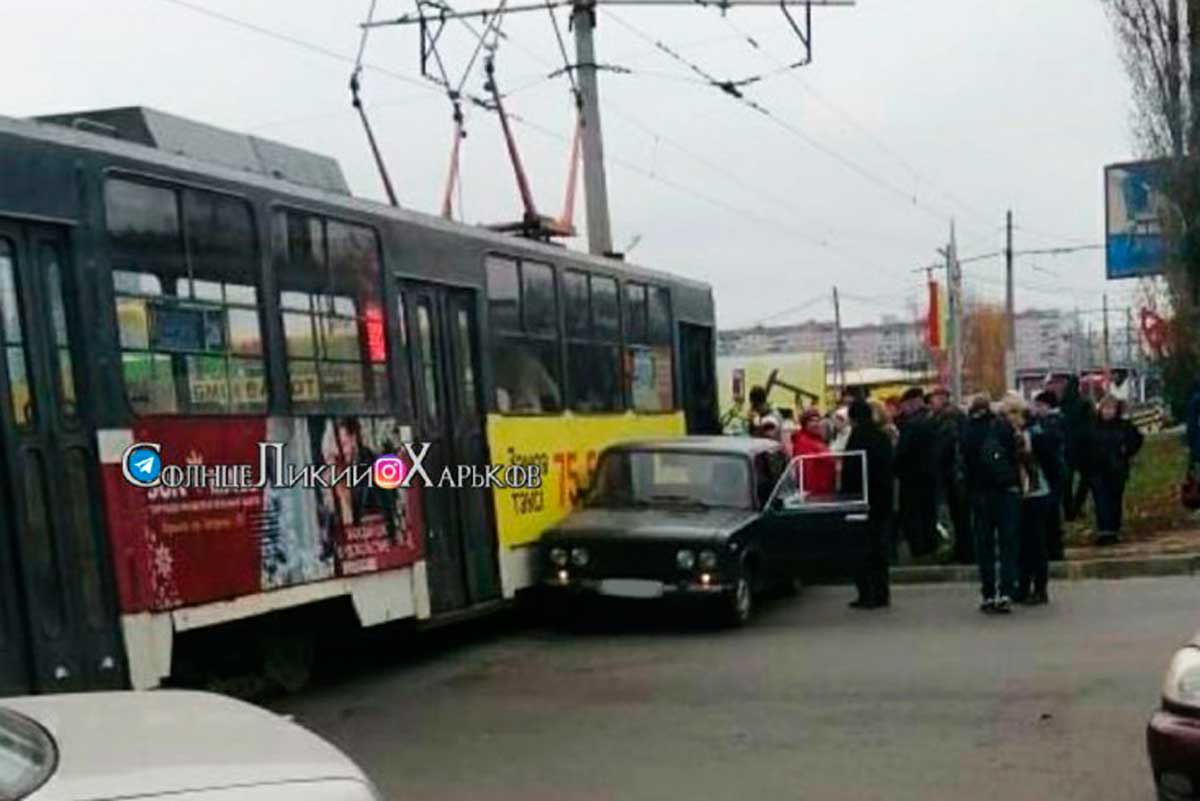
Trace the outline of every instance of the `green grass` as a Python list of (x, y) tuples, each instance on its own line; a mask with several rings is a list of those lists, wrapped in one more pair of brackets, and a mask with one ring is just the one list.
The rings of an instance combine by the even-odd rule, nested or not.
[[(1184, 476), (1187, 452), (1179, 431), (1148, 434), (1145, 444), (1134, 463), (1125, 495), (1125, 510), (1123, 539), (1127, 541), (1151, 540), (1159, 533), (1200, 526), (1194, 515), (1180, 504), (1177, 490)], [(1095, 530), (1090, 497), (1079, 520), (1066, 524), (1064, 531), (1065, 541), (1070, 546), (1088, 545)]]

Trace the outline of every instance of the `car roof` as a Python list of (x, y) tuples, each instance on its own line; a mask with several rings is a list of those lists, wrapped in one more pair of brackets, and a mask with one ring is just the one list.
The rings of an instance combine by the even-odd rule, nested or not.
[(226, 787), (265, 785), (322, 780), (367, 780), (353, 762), (328, 742), (287, 719), (247, 703), (211, 693), (184, 691), (132, 691), (53, 695), (0, 699), (0, 705), (33, 719), (50, 733), (58, 749), (58, 765), (53, 775), (34, 797), (40, 801), (166, 794)]
[(610, 446), (607, 450), (661, 450), (682, 451), (702, 453), (752, 455), (760, 452), (782, 450), (782, 445), (775, 440), (740, 436), (685, 436), (683, 437), (630, 440)]

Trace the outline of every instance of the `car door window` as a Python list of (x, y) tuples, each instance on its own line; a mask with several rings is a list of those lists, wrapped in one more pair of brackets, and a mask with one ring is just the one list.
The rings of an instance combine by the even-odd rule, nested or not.
[(861, 451), (852, 452), (795, 456), (786, 467), (771, 496), (770, 505), (780, 510), (809, 511), (832, 508), (865, 508), (867, 503), (867, 489), (865, 485), (865, 453)]

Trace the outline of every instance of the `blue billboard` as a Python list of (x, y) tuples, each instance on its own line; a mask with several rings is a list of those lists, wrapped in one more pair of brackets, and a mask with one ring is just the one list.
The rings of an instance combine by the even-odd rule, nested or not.
[(1166, 248), (1160, 220), (1168, 207), (1163, 185), (1166, 176), (1164, 161), (1144, 161), (1106, 166), (1105, 171), (1106, 234), (1106, 275), (1109, 280), (1157, 275), (1163, 273)]

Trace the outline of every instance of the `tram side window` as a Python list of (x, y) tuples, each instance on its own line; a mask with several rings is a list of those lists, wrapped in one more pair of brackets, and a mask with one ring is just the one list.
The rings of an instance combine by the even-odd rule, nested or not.
[(567, 365), (570, 409), (583, 412), (605, 412), (621, 410), (622, 405), (617, 287), (615, 279), (569, 270), (563, 273), (564, 318), (567, 337)]
[(139, 414), (265, 412), (267, 397), (260, 318), (257, 246), (249, 204), (230, 196), (113, 178), (105, 184), (105, 208), (111, 249), (116, 312), (124, 382), (130, 406)]
[(626, 349), (625, 356), (626, 385), (633, 408), (638, 411), (668, 411), (674, 408), (672, 321), (668, 290), (631, 282), (625, 284)]
[(332, 403), (370, 411), (388, 407), (387, 349), (382, 301), (378, 240), (373, 229), (292, 211), (279, 211), (276, 218), (277, 270), (289, 376), (289, 396), (294, 405), (311, 408)]
[(553, 268), (546, 264), (489, 256), (486, 263), (492, 355), (495, 377), (497, 409), (502, 412), (531, 414), (557, 412), (563, 410), (559, 358), (558, 311)]
[(0, 345), (2, 349), (0, 356), (6, 367), (11, 407), (14, 423), (21, 427), (32, 424), (35, 416), (27, 363), (19, 295), (16, 284), (15, 248), (8, 239), (0, 238)]

